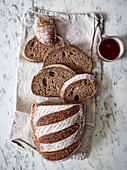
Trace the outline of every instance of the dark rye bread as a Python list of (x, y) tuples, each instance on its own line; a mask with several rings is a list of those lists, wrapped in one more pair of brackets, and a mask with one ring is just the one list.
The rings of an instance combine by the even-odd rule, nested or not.
[(34, 77), (31, 84), (31, 89), (33, 93), (34, 94), (39, 96), (48, 97), (59, 97), (60, 95), (60, 90), (65, 81), (66, 81), (76, 75), (76, 73), (69, 68), (63, 65), (57, 64), (55, 65), (51, 65), (44, 68), (37, 73)]
[(60, 95), (61, 99), (65, 101), (66, 102), (75, 102), (73, 103), (81, 102), (89, 98), (94, 95), (95, 91), (95, 86), (94, 82), (95, 84), (94, 76), (93, 76), (89, 74), (80, 74), (78, 75), (77, 75), (65, 82), (62, 88), (61, 87)]
[(79, 74), (82, 73), (90, 73), (90, 72), (92, 68), (92, 63), (90, 57), (82, 50), (78, 47), (70, 44), (68, 45), (64, 45), (60, 47), (56, 47), (53, 49), (45, 56), (43, 64), (43, 68), (49, 65), (54, 64), (63, 64), (67, 66), (73, 70), (77, 73)]
[(27, 42), (24, 48), (24, 55), (25, 59), (29, 60), (30, 61), (42, 61), (44, 60), (44, 56), (53, 48), (57, 46), (60, 46), (64, 44), (65, 43), (61, 40), (63, 39), (57, 36), (56, 39), (55, 45), (46, 45), (42, 43), (38, 40), (36, 36), (35, 35), (32, 39)]
[[(36, 148), (39, 153), (46, 159), (50, 161), (56, 161), (68, 158), (70, 156), (78, 149), (81, 143), (81, 140), (84, 129), (85, 119), (85, 104), (64, 104), (66, 103), (60, 104), (51, 104), (47, 103), (49, 104), (33, 104), (31, 110), (31, 118), (30, 122), (32, 133), (32, 138)], [(37, 124), (39, 118), (43, 117), (46, 115), (50, 115), (53, 113), (57, 113), (58, 111), (59, 109), (59, 114), (64, 114), (61, 112), (64, 112), (65, 118), (65, 120), (58, 119), (60, 121), (56, 123), (52, 123), (48, 125), (38, 127)], [(72, 107), (74, 107), (74, 105), (76, 110), (78, 112), (72, 115), (71, 113), (69, 118), (67, 118), (68, 112), (68, 110), (70, 114), (69, 108), (72, 112)], [(80, 105), (80, 109), (79, 111), (79, 107)], [(63, 111), (66, 110), (66, 112)], [(54, 119), (54, 117), (51, 118)]]

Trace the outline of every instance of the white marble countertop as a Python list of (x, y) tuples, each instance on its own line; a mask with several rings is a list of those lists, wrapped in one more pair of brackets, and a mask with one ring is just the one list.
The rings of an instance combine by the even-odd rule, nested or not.
[[(1, 32), (0, 37), (0, 64), (1, 62), (0, 71), (0, 146), (0, 170), (51, 170), (89, 170), (93, 169), (98, 170), (126, 170), (127, 164), (127, 134), (126, 136), (127, 128), (127, 103), (126, 105), (127, 97), (127, 50), (126, 52), (127, 44), (127, 0), (70, 0), (52, 0), (54, 1), (46, 0), (19, 0), (12, 1), (8, 0), (0, 0), (0, 28)], [(36, 152), (23, 149), (10, 142), (9, 137), (10, 130), (14, 114), (16, 101), (16, 83), (17, 71), (18, 43), (20, 31), (20, 22), (22, 14), (31, 6), (37, 6), (40, 8), (56, 11), (69, 12), (101, 12), (105, 18), (105, 33), (109, 35), (117, 35), (121, 37), (125, 44), (125, 52), (123, 57), (117, 61), (110, 63), (103, 62), (103, 77), (101, 95), (98, 114), (96, 116), (96, 125), (92, 145), (92, 149), (89, 158), (83, 161), (75, 161), (69, 160), (59, 163), (51, 163), (46, 161)]]

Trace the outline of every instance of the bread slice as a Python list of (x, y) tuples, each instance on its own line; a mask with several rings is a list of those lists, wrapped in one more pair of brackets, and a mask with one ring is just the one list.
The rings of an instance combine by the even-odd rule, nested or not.
[(60, 90), (65, 81), (66, 81), (76, 75), (76, 73), (69, 68), (65, 66), (60, 64), (55, 64), (57, 65), (51, 65), (44, 68), (37, 73), (34, 77), (31, 84), (31, 89), (33, 93), (34, 94), (39, 96), (48, 97), (59, 97), (60, 95)]
[[(56, 161), (64, 159), (70, 156), (73, 152), (77, 150), (77, 149), (80, 145), (85, 123), (85, 104), (68, 104), (62, 103), (64, 104), (33, 104), (32, 108), (31, 109), (31, 120), (30, 120), (32, 135), (33, 141), (38, 152), (46, 159), (52, 161)], [(38, 124), (39, 120), (40, 121), (44, 120), (49, 123), (45, 125), (43, 124)], [(48, 122), (48, 119), (50, 119), (53, 121)], [(62, 114), (62, 119), (61, 117)]]
[(56, 47), (53, 49), (45, 56), (43, 64), (43, 68), (49, 65), (54, 64), (63, 64), (67, 66), (73, 70), (77, 73), (79, 74), (82, 73), (90, 73), (90, 72), (92, 68), (92, 63), (90, 57), (82, 50), (78, 47), (70, 44), (68, 45), (64, 45), (60, 47)]
[(44, 60), (44, 56), (53, 48), (57, 46), (60, 46), (64, 44), (63, 39), (61, 37), (57, 36), (56, 39), (55, 45), (46, 45), (40, 42), (39, 41), (35, 35), (32, 39), (27, 42), (24, 48), (24, 54), (23, 54), (25, 58), (26, 59), (30, 61), (42, 61)]
[(95, 89), (94, 76), (93, 76), (89, 74), (80, 74), (78, 75), (77, 75), (65, 82), (61, 89), (60, 94), (61, 99), (65, 101), (66, 102), (81, 102), (88, 98), (89, 98), (94, 95), (95, 91)]

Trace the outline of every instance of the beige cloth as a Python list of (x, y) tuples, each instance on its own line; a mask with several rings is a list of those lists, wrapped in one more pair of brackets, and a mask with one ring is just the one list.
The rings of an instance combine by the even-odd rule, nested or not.
[(103, 17), (99, 14), (92, 13), (72, 14), (68, 14), (48, 11), (42, 10), (36, 8), (32, 8), (27, 11), (24, 15), (22, 19), (21, 32), (21, 37), (19, 55), (18, 73), (17, 88), (17, 97), (16, 110), (14, 119), (11, 131), (10, 137), (12, 141), (24, 147), (28, 147), (29, 146), (34, 147), (31, 137), (30, 126), (30, 121), (31, 105), (34, 103), (41, 103), (46, 101), (51, 102), (60, 102), (60, 98), (45, 98), (36, 96), (32, 94), (31, 89), (31, 81), (33, 77), (42, 67), (42, 63), (34, 62), (30, 62), (24, 59), (23, 54), (23, 49), (26, 42), (34, 36), (33, 25), (35, 18), (39, 16), (45, 15), (49, 15), (54, 19), (57, 31), (59, 35), (61, 35), (67, 44), (70, 43), (78, 46), (81, 48), (91, 57), (93, 65), (92, 74), (96, 77), (97, 85), (97, 93), (92, 98), (87, 100), (87, 104), (86, 121), (84, 136), (82, 140), (82, 143), (80, 147), (74, 155), (72, 155), (70, 159), (79, 159), (83, 160), (86, 156), (90, 149), (94, 128), (95, 113), (97, 110), (97, 106), (99, 98), (99, 87), (101, 80), (101, 61), (98, 57), (96, 53), (96, 47), (98, 42), (100, 38), (101, 32), (103, 25)]

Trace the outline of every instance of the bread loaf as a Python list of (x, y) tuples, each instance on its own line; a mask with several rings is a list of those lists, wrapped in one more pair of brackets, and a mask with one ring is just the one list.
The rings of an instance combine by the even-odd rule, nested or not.
[(65, 82), (61, 89), (60, 94), (61, 99), (62, 99), (66, 102), (81, 102), (94, 95), (95, 89), (95, 83), (94, 76), (93, 76), (89, 74), (80, 74), (78, 75), (77, 75)]
[(32, 106), (31, 119), (31, 126), (33, 139), (35, 146), (37, 150), (44, 158), (48, 160), (55, 161), (67, 158), (68, 157), (80, 146), (82, 134), (84, 129), (85, 119), (85, 104), (51, 104), (53, 105), (47, 104), (35, 104)]
[(37, 73), (34, 77), (31, 84), (31, 89), (33, 93), (34, 94), (39, 96), (48, 97), (59, 97), (60, 95), (60, 90), (65, 81), (66, 81), (76, 75), (76, 73), (69, 68), (63, 65), (57, 64), (55, 65), (51, 65), (44, 68)]
[(60, 46), (64, 44), (64, 42), (62, 38), (58, 36), (56, 38), (55, 44), (53, 45), (46, 45), (40, 42), (39, 41), (35, 35), (32, 39), (27, 42), (24, 48), (24, 55), (25, 59), (29, 60), (30, 61), (42, 61), (44, 60), (44, 56), (53, 48), (57, 46)]
[(39, 41), (44, 44), (47, 45), (54, 45), (55, 43), (56, 35), (56, 31), (53, 20), (49, 17), (48, 16), (45, 16), (41, 17), (37, 17), (35, 20), (34, 24), (34, 28), (35, 34)]
[(49, 65), (54, 64), (63, 64), (67, 66), (73, 70), (77, 73), (79, 74), (82, 73), (90, 73), (92, 67), (92, 63), (90, 57), (82, 50), (78, 47), (73, 45), (64, 45), (60, 47), (56, 47), (53, 49), (45, 56), (43, 64), (43, 68)]

